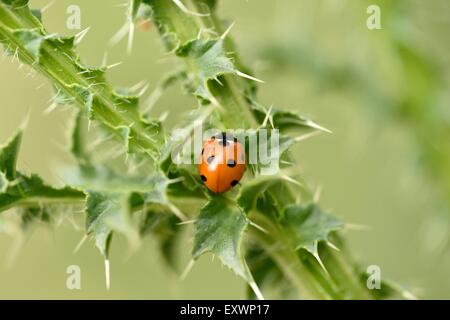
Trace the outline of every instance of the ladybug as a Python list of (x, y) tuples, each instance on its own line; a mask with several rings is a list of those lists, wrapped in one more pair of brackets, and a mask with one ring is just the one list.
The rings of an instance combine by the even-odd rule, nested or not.
[(203, 146), (200, 163), (198, 167), (201, 179), (208, 189), (215, 193), (222, 193), (228, 191), (239, 183), (246, 169), (245, 160), (245, 147), (234, 137), (225, 133), (221, 133), (208, 139)]

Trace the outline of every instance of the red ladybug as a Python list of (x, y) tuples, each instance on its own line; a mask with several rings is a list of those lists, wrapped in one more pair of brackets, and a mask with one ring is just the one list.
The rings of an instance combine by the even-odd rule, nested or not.
[(204, 145), (202, 151), (201, 161), (199, 165), (199, 172), (202, 180), (208, 189), (216, 193), (222, 193), (229, 190), (238, 184), (245, 171), (245, 150), (242, 144), (238, 142), (236, 138), (225, 133), (224, 133), (211, 137)]

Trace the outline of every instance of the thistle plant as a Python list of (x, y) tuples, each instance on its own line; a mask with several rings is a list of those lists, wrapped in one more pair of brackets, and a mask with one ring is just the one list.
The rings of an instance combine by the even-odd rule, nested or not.
[[(202, 254), (212, 253), (247, 283), (249, 297), (263, 299), (265, 289), (276, 288), (285, 297), (312, 299), (360, 299), (383, 298), (397, 291), (383, 282), (382, 290), (369, 290), (366, 286), (366, 276), (352, 260), (340, 232), (346, 225), (322, 209), (316, 198), (295, 170), (289, 148), (304, 138), (328, 130), (301, 115), (272, 107), (267, 108), (257, 100), (257, 79), (244, 64), (231, 37), (232, 25), (225, 25), (218, 16), (215, 0), (132, 0), (129, 6), (127, 25), (131, 31), (137, 19), (149, 19), (156, 28), (167, 51), (179, 60), (179, 68), (166, 77), (150, 99), (153, 104), (169, 85), (179, 82), (197, 100), (197, 107), (190, 111), (186, 121), (176, 126), (188, 132), (182, 142), (189, 142), (193, 133), (193, 123), (201, 123), (204, 129), (217, 128), (224, 131), (236, 128), (258, 131), (262, 129), (280, 130), (281, 171), (271, 176), (262, 175), (260, 166), (252, 166), (239, 187), (225, 194), (213, 194), (204, 187), (194, 164), (177, 164), (172, 159), (179, 145), (161, 119), (153, 118), (139, 103), (139, 95), (133, 90), (115, 90), (105, 77), (108, 67), (87, 67), (75, 51), (83, 33), (73, 37), (62, 37), (46, 32), (39, 11), (29, 9), (27, 0), (0, 0), (0, 40), (6, 54), (44, 75), (55, 88), (54, 106), (71, 105), (78, 111), (72, 125), (70, 150), (78, 165), (67, 174), (67, 188), (48, 187), (37, 175), (26, 176), (16, 169), (22, 129), (0, 149), (0, 211), (16, 208), (24, 227), (35, 221), (52, 221), (60, 205), (71, 206), (73, 213), (82, 208), (85, 216), (87, 237), (93, 237), (109, 269), (109, 250), (114, 233), (126, 236), (132, 246), (137, 246), (145, 234), (153, 234), (160, 243), (161, 253), (169, 265), (174, 266), (177, 259), (177, 245), (183, 225), (194, 222), (192, 258), (186, 272)], [(115, 151), (115, 155), (102, 156), (102, 148)], [(198, 212), (192, 212), (192, 207), (201, 207)]]

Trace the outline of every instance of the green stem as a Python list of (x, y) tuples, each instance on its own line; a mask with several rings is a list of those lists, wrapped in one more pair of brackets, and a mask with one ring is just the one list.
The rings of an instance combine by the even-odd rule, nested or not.
[[(61, 40), (49, 41), (50, 36), (45, 32), (39, 20), (35, 17), (27, 6), (17, 8), (7, 5), (0, 1), (0, 41), (4, 43), (6, 49), (16, 54), (19, 59), (47, 77), (59, 91), (68, 97), (85, 111), (90, 113), (91, 118), (99, 121), (105, 128), (114, 133), (116, 137), (122, 137), (123, 133), (119, 128), (128, 128), (130, 132), (128, 136), (132, 139), (132, 143), (138, 150), (149, 154), (155, 158), (160, 150), (156, 139), (148, 133), (149, 123), (143, 120), (135, 108), (127, 105), (127, 100), (135, 97), (124, 97), (117, 95), (110, 85), (103, 79), (104, 69), (90, 69), (80, 65), (72, 45), (67, 45)], [(33, 45), (32, 40), (25, 40), (20, 38), (20, 32), (27, 32), (35, 37), (34, 41), (41, 41), (37, 50)]]

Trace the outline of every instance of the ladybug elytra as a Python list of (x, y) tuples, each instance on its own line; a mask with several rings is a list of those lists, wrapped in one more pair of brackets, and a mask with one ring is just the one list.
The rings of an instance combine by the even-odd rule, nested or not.
[(245, 151), (244, 147), (236, 138), (225, 133), (224, 133), (209, 138), (203, 146), (201, 160), (199, 168), (200, 177), (208, 189), (216, 193), (222, 193), (229, 190), (238, 184), (245, 171)]

